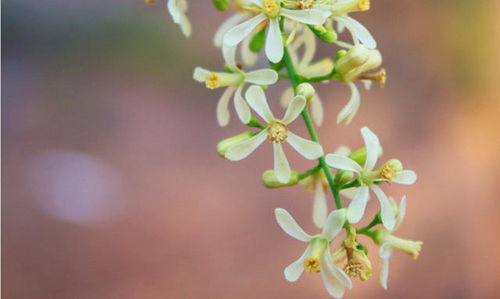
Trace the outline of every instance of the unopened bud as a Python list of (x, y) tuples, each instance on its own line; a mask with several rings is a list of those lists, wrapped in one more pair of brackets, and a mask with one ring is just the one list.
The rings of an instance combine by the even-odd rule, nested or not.
[(319, 25), (317, 26), (309, 25), (310, 30), (321, 40), (327, 43), (334, 43), (337, 39), (338, 36), (336, 32), (332, 29)]
[(224, 11), (228, 9), (230, 5), (230, 1), (228, 0), (212, 0), (213, 4), (216, 8), (216, 9), (220, 11)]
[(356, 79), (361, 73), (369, 71), (379, 67), (382, 62), (382, 58), (380, 52), (377, 50), (371, 50), (360, 44), (352, 47), (348, 52), (343, 55), (336, 61), (335, 70), (345, 81), (352, 81)]
[(267, 188), (276, 188), (290, 186), (297, 184), (299, 181), (299, 174), (297, 171), (293, 170), (291, 171), (291, 175), (290, 180), (286, 183), (281, 183), (277, 178), (275, 174), (274, 170), (267, 170), (263, 173), (262, 177), (263, 183)]
[(342, 186), (350, 182), (354, 179), (354, 173), (350, 171), (343, 171), (341, 170), (336, 174), (335, 179), (336, 186)]
[(253, 52), (255, 53), (259, 53), (261, 51), (265, 44), (266, 37), (266, 33), (265, 26), (263, 29), (254, 34), (250, 41), (249, 45), (249, 49)]
[(314, 87), (309, 83), (302, 83), (297, 86), (296, 91), (297, 95), (301, 95), (305, 97), (308, 103), (309, 103), (312, 98), (315, 94), (316, 93)]
[(224, 139), (217, 144), (217, 148), (216, 148), (219, 155), (224, 158), (225, 156), (226, 151), (232, 146), (237, 144), (254, 136), (256, 134), (253, 132), (245, 132), (240, 134)]
[[(364, 165), (366, 161), (366, 147), (363, 147), (353, 152), (349, 155), (349, 157), (360, 165)], [(378, 156), (379, 158), (382, 156), (383, 152), (382, 147), (380, 147)]]

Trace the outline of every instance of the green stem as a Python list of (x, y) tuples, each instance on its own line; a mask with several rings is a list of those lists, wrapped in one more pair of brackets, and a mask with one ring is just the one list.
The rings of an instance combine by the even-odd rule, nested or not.
[(300, 181), (314, 174), (320, 170), (322, 168), (321, 165), (318, 165), (314, 167), (303, 173), (300, 173), (298, 176), (298, 180)]
[(378, 213), (372, 221), (366, 226), (360, 229), (357, 229), (357, 233), (359, 234), (363, 234), (370, 235), (366, 233), (368, 233), (370, 229), (379, 224), (382, 223), (381, 220), (380, 213)]

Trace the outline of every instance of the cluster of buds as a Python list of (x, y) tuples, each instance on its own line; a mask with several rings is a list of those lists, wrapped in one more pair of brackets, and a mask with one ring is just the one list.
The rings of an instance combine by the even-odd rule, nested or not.
[[(229, 125), (231, 118), (231, 98), (238, 121), (249, 129), (220, 141), (217, 146), (219, 156), (231, 161), (239, 161), (248, 157), (265, 142), (272, 145), (274, 162), (271, 169), (265, 170), (262, 175), (263, 185), (272, 189), (300, 185), (313, 192), (312, 221), (321, 232), (314, 235), (307, 234), (286, 210), (277, 207), (274, 214), (279, 225), (289, 236), (308, 244), (304, 253), (284, 270), (285, 279), (294, 283), (304, 272), (319, 273), (327, 291), (332, 297), (339, 298), (352, 286), (352, 279), (369, 280), (374, 271), (367, 248), (360, 237), (371, 239), (379, 248), (380, 268), (380, 283), (386, 290), (388, 283), (389, 260), (394, 249), (400, 250), (417, 259), (423, 242), (402, 239), (394, 235), (406, 214), (406, 195), (398, 204), (381, 188), (393, 184), (413, 185), (417, 179), (416, 172), (404, 168), (400, 159), (390, 159), (377, 166), (377, 161), (383, 157), (382, 147), (376, 134), (367, 127), (360, 128), (364, 146), (352, 152), (347, 146), (341, 146), (327, 155), (315, 131), (329, 115), (323, 110), (323, 101), (312, 84), (335, 81), (348, 87), (351, 92), (349, 102), (336, 114), (336, 122), (348, 124), (353, 120), (361, 106), (361, 94), (356, 84), (360, 82), (368, 90), (374, 81), (382, 87), (386, 84), (386, 70), (382, 67), (382, 55), (377, 49), (377, 43), (369, 31), (348, 14), (370, 10), (370, 0), (212, 0), (218, 11), (234, 10), (234, 14), (223, 23), (216, 32), (213, 40), (216, 47), (221, 48), (224, 65), (218, 72), (199, 67), (194, 68), (193, 78), (210, 90), (224, 89), (216, 105), (216, 120), (221, 127)], [(166, 0), (169, 13), (187, 37), (191, 35), (191, 24), (187, 16), (189, 0)], [(290, 85), (281, 91), (280, 105), (286, 110), (278, 119), (269, 107), (267, 93), (278, 81), (289, 81)], [(293, 169), (285, 154), (285, 145), (289, 145), (304, 158), (317, 162), (314, 166), (302, 172)], [(378, 200), (380, 210), (366, 227), (355, 227), (361, 220), (366, 218), (365, 212), (372, 192)], [(298, 136), (290, 130), (290, 123), (302, 118), (310, 137)], [(315, 59), (318, 43), (337, 48), (324, 58)], [(254, 70), (257, 59), (266, 57), (270, 67)], [(345, 30), (349, 31), (352, 41), (339, 40), (339, 35)], [(333, 241), (341, 236), (341, 230), (346, 230), (346, 236), (335, 249)], [(332, 195), (335, 208), (330, 208), (327, 197)], [(144, 0), (150, 5), (155, 0)]]

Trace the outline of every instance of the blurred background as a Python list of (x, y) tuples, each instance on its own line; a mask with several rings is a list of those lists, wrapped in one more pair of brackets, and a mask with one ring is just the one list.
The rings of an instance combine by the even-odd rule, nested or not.
[[(223, 60), (211, 41), (215, 29), (230, 14), (216, 12), (209, 1), (191, 1), (188, 13), (193, 23), (193, 36), (185, 39), (166, 11), (164, 0), (150, 7), (138, 0), (12, 1), (2, 2), (2, 84), (2, 295), (6, 298), (312, 298), (328, 298), (318, 275), (305, 275), (295, 284), (286, 283), (281, 271), (301, 254), (305, 245), (285, 235), (274, 221), (273, 208), (286, 207), (306, 230), (315, 232), (310, 217), (312, 196), (299, 186), (271, 191), (261, 185), (260, 174), (272, 166), (271, 148), (266, 144), (246, 160), (235, 164), (218, 157), (214, 149), (219, 140), (243, 130), (234, 115), (228, 128), (218, 128), (215, 117), (215, 104), (222, 91), (210, 91), (190, 78), (195, 65), (218, 70)], [(318, 131), (327, 152), (344, 143), (354, 149), (363, 145), (358, 129), (366, 124), (377, 133), (384, 147), (384, 158), (400, 157), (407, 168), (416, 170), (420, 177), (416, 185), (408, 187), (386, 186), (385, 190), (396, 198), (408, 195), (408, 216), (398, 235), (426, 242), (418, 262), (397, 251), (391, 262), (389, 291), (383, 291), (378, 283), (378, 261), (371, 280), (358, 282), (346, 298), (500, 298), (500, 262), (498, 230), (500, 226), (500, 105), (498, 88), (500, 61), (500, 2), (489, 0), (404, 1), (376, 0), (369, 12), (354, 14), (377, 38), (388, 74), (387, 87), (362, 92), (362, 109), (349, 127), (335, 125), (335, 115), (348, 100), (349, 90), (339, 83), (318, 86), (327, 112), (326, 122)], [(292, 166), (302, 172), (314, 164), (286, 148)], [(273, 87), (269, 96), (275, 109), (282, 87)], [(323, 46), (321, 54), (334, 56), (334, 48)], [(378, 260), (376, 249), (369, 245), (371, 260)], [(378, 205), (371, 200), (368, 214), (373, 215)], [(292, 128), (307, 136), (299, 121)]]

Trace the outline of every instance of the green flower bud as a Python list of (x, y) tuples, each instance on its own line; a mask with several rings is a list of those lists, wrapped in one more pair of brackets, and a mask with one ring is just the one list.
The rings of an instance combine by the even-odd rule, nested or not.
[(318, 26), (308, 25), (308, 26), (313, 33), (321, 40), (327, 43), (334, 43), (337, 39), (337, 34), (334, 30), (320, 25)]
[(309, 83), (302, 83), (298, 85), (296, 89), (297, 93), (297, 95), (301, 95), (305, 97), (308, 103), (309, 103), (311, 99), (315, 94), (316, 93), (314, 87)]
[(253, 35), (252, 39), (250, 40), (249, 47), (250, 50), (255, 53), (259, 53), (261, 51), (265, 44), (266, 37), (265, 26), (263, 29)]
[(230, 5), (230, 0), (212, 0), (213, 4), (217, 10), (222, 11), (224, 11), (228, 9)]
[[(363, 147), (353, 152), (349, 155), (349, 157), (360, 165), (364, 165), (364, 164), (366, 161), (366, 147)], [(380, 147), (379, 156), (378, 154), (379, 159), (382, 155), (383, 153), (382, 147)]]
[(267, 170), (263, 173), (262, 177), (263, 183), (267, 188), (276, 188), (290, 186), (297, 184), (299, 181), (299, 177), (298, 179), (299, 174), (297, 171), (293, 170), (291, 172), (291, 177), (288, 183), (281, 183), (277, 178), (274, 172), (274, 170)]
[(338, 171), (335, 177), (335, 180), (336, 186), (342, 186), (350, 182), (354, 179), (354, 173), (350, 171), (344, 171), (340, 170), (342, 171)]
[(224, 158), (226, 152), (228, 148), (250, 138), (254, 136), (256, 134), (253, 132), (245, 132), (240, 134), (224, 139), (217, 144), (217, 148), (216, 148), (219, 155)]

